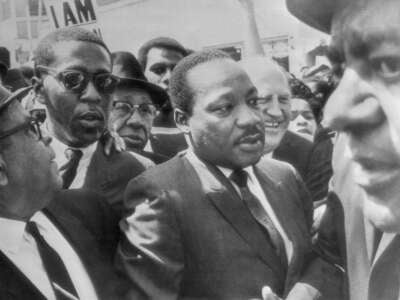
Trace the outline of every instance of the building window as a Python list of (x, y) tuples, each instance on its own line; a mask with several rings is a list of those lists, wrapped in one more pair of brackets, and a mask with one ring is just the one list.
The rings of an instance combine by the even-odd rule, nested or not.
[(25, 0), (15, 0), (15, 7), (16, 17), (26, 17), (27, 15), (27, 1)]
[(25, 21), (17, 21), (17, 37), (20, 39), (27, 39), (28, 37), (28, 31), (27, 22)]
[(39, 37), (38, 22), (39, 21), (32, 21), (30, 22), (31, 26), (31, 38), (37, 38)]
[(3, 21), (9, 19), (11, 17), (11, 13), (10, 0), (1, 0), (0, 3), (0, 21)]

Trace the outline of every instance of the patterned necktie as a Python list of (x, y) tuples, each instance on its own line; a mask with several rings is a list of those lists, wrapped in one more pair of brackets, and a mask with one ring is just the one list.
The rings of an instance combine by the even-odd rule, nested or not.
[(68, 162), (62, 166), (59, 170), (62, 175), (61, 176), (63, 180), (63, 189), (68, 189), (73, 181), (76, 175), (79, 162), (83, 154), (81, 150), (69, 148), (65, 151), (69, 151), (65, 154), (68, 154), (69, 158)]
[(246, 171), (242, 170), (236, 170), (231, 174), (230, 178), (240, 189), (242, 199), (253, 216), (263, 227), (267, 232), (272, 243), (276, 253), (285, 267), (288, 263), (285, 248), (283, 240), (281, 236), (275, 227), (272, 221), (258, 199), (251, 192), (248, 187), (247, 183), (248, 179), (248, 175)]
[[(44, 267), (48, 276), (51, 281), (53, 289), (55, 293), (57, 300), (61, 300), (72, 299), (74, 297), (79, 299), (77, 293), (66, 268), (63, 262), (55, 250), (50, 246), (48, 244), (43, 237), (39, 232), (37, 226), (35, 222), (28, 222), (26, 226), (26, 230), (36, 241), (40, 256), (44, 265)], [(73, 296), (65, 296), (69, 294)], [(62, 292), (59, 287), (63, 290)]]

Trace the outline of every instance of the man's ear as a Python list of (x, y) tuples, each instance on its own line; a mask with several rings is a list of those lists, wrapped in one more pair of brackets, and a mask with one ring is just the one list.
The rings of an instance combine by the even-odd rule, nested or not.
[(5, 161), (4, 161), (2, 156), (0, 153), (0, 187), (2, 186), (6, 186), (8, 183), (7, 168)]
[(184, 133), (187, 134), (190, 132), (188, 123), (189, 121), (189, 117), (187, 113), (177, 108), (175, 108), (174, 111), (174, 119), (178, 128)]
[(33, 89), (35, 94), (37, 97), (35, 98), (39, 103), (44, 104), (43, 89), (43, 82), (41, 78), (35, 76), (32, 78), (32, 82), (34, 89)]

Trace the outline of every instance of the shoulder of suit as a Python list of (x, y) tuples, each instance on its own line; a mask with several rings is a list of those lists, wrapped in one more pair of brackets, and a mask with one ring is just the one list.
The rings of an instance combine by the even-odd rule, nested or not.
[(48, 209), (53, 212), (60, 213), (64, 212), (69, 213), (81, 215), (86, 213), (90, 214), (94, 214), (98, 211), (100, 212), (107, 203), (106, 198), (98, 193), (91, 190), (85, 189), (68, 189), (59, 191), (55, 196), (52, 202), (49, 204)]
[(128, 188), (132, 188), (134, 185), (143, 184), (148, 184), (161, 187), (166, 186), (171, 186), (177, 181), (185, 177), (185, 168), (184, 159), (178, 155), (163, 163), (154, 166), (146, 170), (138, 176), (133, 179), (129, 184)]
[(257, 163), (256, 167), (266, 174), (271, 176), (274, 177), (279, 177), (279, 178), (296, 174), (297, 172), (294, 167), (290, 164), (286, 162), (272, 158), (268, 157), (262, 157), (260, 161)]

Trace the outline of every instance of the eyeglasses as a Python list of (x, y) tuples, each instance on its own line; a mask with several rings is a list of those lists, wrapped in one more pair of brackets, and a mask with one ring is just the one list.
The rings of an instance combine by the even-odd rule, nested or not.
[(108, 94), (112, 93), (115, 89), (120, 79), (108, 72), (97, 73), (95, 74), (78, 70), (67, 69), (59, 72), (55, 69), (40, 65), (35, 67), (40, 71), (46, 72), (52, 76), (54, 76), (57, 80), (63, 84), (64, 88), (73, 92), (79, 94), (83, 93), (86, 89), (90, 80), (92, 80), (97, 89), (102, 93)]
[(8, 130), (3, 132), (0, 132), (0, 139), (3, 139), (23, 130), (28, 129), (33, 133), (37, 140), (41, 140), (42, 138), (42, 133), (40, 127), (41, 123), (37, 120), (33, 118), (29, 118), (27, 121)]
[(291, 113), (291, 121), (294, 121), (300, 114), (304, 119), (309, 120), (313, 120), (315, 119), (314, 114), (310, 111), (296, 111), (292, 110)]
[(148, 117), (154, 114), (156, 109), (154, 105), (152, 104), (144, 103), (140, 104), (132, 105), (129, 103), (121, 101), (115, 100), (114, 99), (113, 105), (113, 109), (116, 114), (120, 117), (129, 117), (133, 115), (135, 111), (136, 110), (137, 110), (140, 116), (143, 117)]

